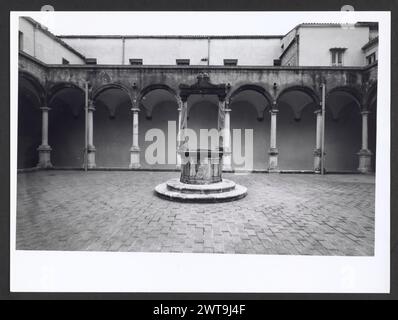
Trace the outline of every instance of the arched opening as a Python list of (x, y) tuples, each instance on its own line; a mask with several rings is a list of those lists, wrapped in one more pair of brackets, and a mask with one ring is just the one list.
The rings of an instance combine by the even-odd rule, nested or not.
[(187, 128), (191, 130), (195, 133), (196, 139), (192, 139), (195, 137), (190, 137), (190, 140), (188, 144), (191, 149), (199, 148), (204, 149), (215, 149), (219, 147), (218, 132), (218, 117), (219, 101), (217, 96), (213, 95), (207, 95), (203, 96), (194, 94), (188, 98), (188, 113)]
[(36, 167), (38, 163), (38, 154), (37, 149), (41, 143), (41, 112), (40, 107), (42, 107), (44, 89), (40, 90), (40, 86), (38, 81), (22, 75), (19, 78), (18, 101), (18, 143), (17, 168), (19, 169)]
[(376, 89), (371, 95), (369, 98), (368, 107), (369, 107), (368, 130), (368, 139), (369, 150), (374, 154), (372, 155), (371, 168), (372, 172), (375, 172), (376, 168), (376, 164), (377, 138), (377, 94)]
[(326, 102), (325, 135), (325, 167), (328, 172), (356, 172), (358, 168), (358, 153), (361, 148), (361, 141), (362, 123), (360, 111), (360, 106), (356, 97), (351, 93), (346, 90), (340, 89), (336, 89), (327, 95)]
[(49, 144), (52, 149), (51, 154), (51, 161), (54, 167), (82, 167), (84, 163), (85, 129), (84, 98), (84, 94), (83, 90), (77, 87), (66, 84), (57, 86), (50, 90), (52, 94), (50, 95), (49, 106), (51, 109), (49, 112), (49, 124), (48, 128), (49, 136)]
[(281, 93), (277, 101), (278, 110), (277, 121), (277, 135), (278, 161), (280, 170), (305, 170), (314, 171), (314, 152), (316, 141), (316, 117), (314, 112), (319, 106), (313, 95), (298, 88), (288, 89)]
[[(233, 95), (230, 103), (231, 113), (232, 154), (232, 165), (235, 170), (244, 167), (248, 167), (251, 163), (254, 170), (266, 170), (268, 167), (268, 153), (270, 145), (270, 116), (269, 112), (270, 106), (270, 100), (266, 98), (262, 92), (248, 88), (242, 90), (238, 89), (238, 93)], [(246, 141), (245, 136), (246, 130), (252, 130), (253, 134), (253, 141)], [(240, 137), (240, 143), (234, 139), (233, 130), (238, 130), (241, 132)], [(242, 165), (239, 160), (243, 155), (247, 166)], [(247, 145), (247, 143), (252, 143), (252, 146)], [(248, 150), (253, 150), (251, 154)], [(240, 150), (236, 148), (240, 146)]]
[(97, 168), (128, 168), (130, 161), (130, 149), (132, 145), (132, 136), (133, 120), (131, 108), (132, 108), (131, 100), (126, 91), (118, 87), (111, 86), (102, 90), (98, 90), (93, 97), (95, 107), (93, 125), (93, 140), (96, 151), (95, 157), (96, 161)]
[[(141, 151), (140, 155), (141, 168), (172, 169), (176, 169), (176, 151), (178, 123), (178, 106), (175, 94), (170, 89), (159, 86), (153, 86), (144, 90), (140, 103), (139, 122), (139, 143)], [(164, 136), (164, 144), (157, 140), (158, 138), (152, 137), (150, 129), (157, 137), (160, 129)], [(155, 142), (157, 149), (152, 153), (152, 149), (147, 148)], [(147, 157), (146, 154), (147, 149), (151, 155)], [(148, 141), (144, 138), (148, 132)], [(160, 160), (154, 163), (156, 159)]]

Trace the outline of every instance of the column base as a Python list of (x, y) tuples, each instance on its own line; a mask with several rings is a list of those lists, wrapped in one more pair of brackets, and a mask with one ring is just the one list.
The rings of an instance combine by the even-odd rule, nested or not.
[(53, 167), (51, 161), (51, 154), (52, 148), (48, 145), (41, 145), (37, 148), (39, 159), (37, 166), (37, 167), (45, 169), (46, 168), (51, 168)]
[(315, 149), (314, 152), (314, 172), (317, 173), (321, 173), (321, 160), (321, 149)]
[(268, 172), (273, 173), (277, 173), (279, 172), (278, 165), (278, 155), (279, 153), (277, 148), (271, 148), (269, 152), (269, 159)]
[(371, 173), (372, 171), (371, 162), (373, 153), (369, 150), (367, 149), (363, 149), (358, 152), (359, 160), (359, 165), (357, 170), (362, 173)]
[(95, 154), (96, 150), (94, 146), (90, 146), (88, 147), (87, 160), (87, 167), (88, 169), (92, 169), (96, 168), (95, 158)]
[(138, 147), (132, 147), (130, 150), (130, 161), (129, 168), (132, 169), (137, 169), (141, 167), (140, 162), (140, 148)]

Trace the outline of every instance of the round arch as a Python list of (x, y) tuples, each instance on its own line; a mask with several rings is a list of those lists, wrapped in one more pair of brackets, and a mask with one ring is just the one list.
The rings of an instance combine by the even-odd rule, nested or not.
[(361, 148), (361, 142), (362, 124), (361, 115), (363, 96), (356, 88), (349, 86), (337, 86), (329, 91), (326, 95), (325, 135), (325, 166), (327, 171), (332, 172), (356, 172), (358, 168), (358, 153)]
[[(270, 136), (270, 113), (266, 111), (268, 107), (264, 109), (258, 108), (258, 102), (243, 99), (239, 100), (235, 99), (230, 105), (231, 112), (230, 115), (231, 142), (232, 159), (232, 167), (235, 169), (245, 169), (266, 170), (268, 166), (268, 156)], [(267, 99), (268, 105), (270, 106)]]
[(314, 112), (319, 106), (319, 98), (316, 92), (310, 87), (299, 85), (292, 85), (281, 90), (277, 96), (276, 102), (278, 111), (277, 118), (277, 134), (278, 164), (280, 170), (298, 170), (313, 171), (314, 167), (314, 158), (313, 154), (316, 147), (316, 116)]
[(69, 82), (58, 82), (49, 87), (48, 92), (48, 103), (50, 106), (56, 96), (59, 92), (65, 89), (75, 89), (79, 91), (83, 94), (85, 93), (84, 89), (79, 86), (79, 85)]
[(82, 166), (84, 161), (84, 149), (85, 117), (83, 112), (85, 101), (85, 90), (75, 83), (71, 82), (57, 82), (48, 86), (48, 105), (51, 109), (49, 113), (49, 122), (48, 126), (49, 144), (52, 149), (51, 155), (52, 163), (55, 167), (65, 167), (78, 168)]
[(360, 110), (362, 107), (361, 101), (363, 101), (362, 96), (362, 94), (356, 89), (352, 87), (348, 86), (339, 86), (337, 87), (336, 87), (327, 92), (326, 97), (326, 102), (330, 96), (331, 95), (335, 93), (342, 92), (347, 94), (355, 101), (359, 108)]
[(131, 110), (133, 103), (131, 90), (124, 84), (117, 82), (113, 83), (109, 83), (93, 88), (91, 96), (95, 106), (95, 111), (93, 114), (93, 143), (96, 149), (95, 158), (97, 167), (107, 167), (128, 168), (130, 161), (130, 151), (132, 144), (132, 136), (133, 114)]
[(94, 89), (93, 90), (92, 95), (92, 99), (95, 101), (101, 93), (102, 93), (110, 89), (117, 89), (121, 90), (126, 93), (130, 101), (132, 102), (132, 98), (131, 93), (128, 87), (127, 88), (124, 84), (118, 83), (110, 83), (98, 87)]
[[(141, 165), (143, 168), (174, 169), (176, 164), (176, 147), (178, 124), (178, 101), (176, 91), (167, 85), (154, 83), (142, 88), (138, 96), (138, 103), (140, 110), (139, 115), (139, 143), (141, 150), (147, 150), (149, 146), (159, 140), (147, 140), (146, 135), (154, 130), (161, 131), (164, 135), (164, 143), (158, 143), (159, 148), (156, 153), (159, 161), (155, 163), (151, 163), (144, 155), (143, 151), (141, 155)], [(163, 156), (164, 160), (160, 160)]]
[(175, 98), (177, 102), (177, 95), (176, 91), (169, 86), (164, 84), (150, 84), (142, 89), (139, 94), (139, 102), (141, 102), (142, 98), (152, 91), (157, 90), (165, 90), (167, 91), (175, 97)]
[[(269, 92), (262, 86), (254, 83), (248, 83), (240, 86), (236, 89), (232, 91), (229, 97), (229, 107), (231, 110), (230, 119), (230, 123), (232, 137), (231, 141), (232, 161), (232, 167), (236, 169), (244, 168), (248, 169), (252, 168), (258, 170), (266, 170), (268, 165), (269, 136), (270, 132), (270, 114), (266, 111), (270, 109), (273, 103), (273, 98)], [(235, 136), (234, 133), (241, 133)]]
[(42, 105), (45, 103), (46, 95), (46, 91), (42, 84), (40, 82), (35, 76), (28, 72), (24, 71), (19, 71), (19, 78), (22, 78), (30, 83), (37, 92), (36, 91), (37, 95), (39, 104)]
[(35, 167), (38, 163), (38, 154), (37, 149), (41, 143), (41, 112), (40, 108), (45, 105), (46, 97), (44, 88), (36, 77), (28, 72), (21, 71), (19, 72), (18, 95), (18, 135), (17, 137), (18, 141), (17, 148), (18, 146), (17, 168), (19, 169)]

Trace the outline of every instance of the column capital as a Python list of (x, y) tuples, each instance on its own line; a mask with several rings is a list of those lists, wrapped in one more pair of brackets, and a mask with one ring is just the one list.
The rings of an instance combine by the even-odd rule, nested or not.
[(226, 102), (226, 95), (222, 94), (224, 95), (218, 95), (219, 102), (227, 103)]
[(96, 110), (95, 105), (93, 100), (89, 100), (88, 106), (88, 110), (93, 112), (94, 111)]
[(179, 98), (183, 104), (184, 103), (187, 102), (188, 98), (188, 96), (184, 95), (179, 95)]
[(48, 152), (52, 151), (52, 148), (48, 145), (41, 145), (36, 149), (39, 151)]
[(134, 113), (136, 113), (140, 112), (140, 109), (136, 107), (132, 107), (130, 110)]
[(140, 151), (140, 147), (138, 146), (132, 146), (130, 149), (131, 152), (139, 152)]
[(369, 110), (364, 110), (362, 111), (361, 112), (362, 115), (367, 115), (371, 113)]
[(226, 112), (230, 112), (233, 110), (229, 108), (225, 108), (224, 111)]
[[(314, 156), (320, 156), (318, 157), (322, 156), (322, 150), (321, 148), (318, 148), (314, 149)], [(324, 150), (323, 155), (326, 155), (326, 153)]]
[(314, 111), (314, 114), (322, 114), (322, 109), (318, 109)]
[(40, 110), (45, 111), (50, 111), (51, 109), (51, 108), (47, 106), (42, 106), (44, 107), (40, 107)]
[(278, 149), (276, 148), (270, 147), (272, 148), (269, 148), (268, 154), (271, 155), (278, 155), (279, 153)]

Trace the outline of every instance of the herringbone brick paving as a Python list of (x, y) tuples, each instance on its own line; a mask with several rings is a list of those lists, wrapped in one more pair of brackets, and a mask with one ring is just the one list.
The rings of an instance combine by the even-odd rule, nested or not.
[(374, 255), (374, 195), (375, 191), (374, 176), (360, 175), (263, 174), (250, 174), (244, 175), (224, 174), (225, 177), (248, 187), (248, 197), (234, 202), (207, 204), (177, 203), (158, 198), (152, 191), (156, 185), (179, 174), (175, 172), (112, 171), (93, 171), (86, 173), (78, 171), (41, 171), (18, 174), (17, 207), (17, 250), (34, 250), (168, 252), (315, 255)]

